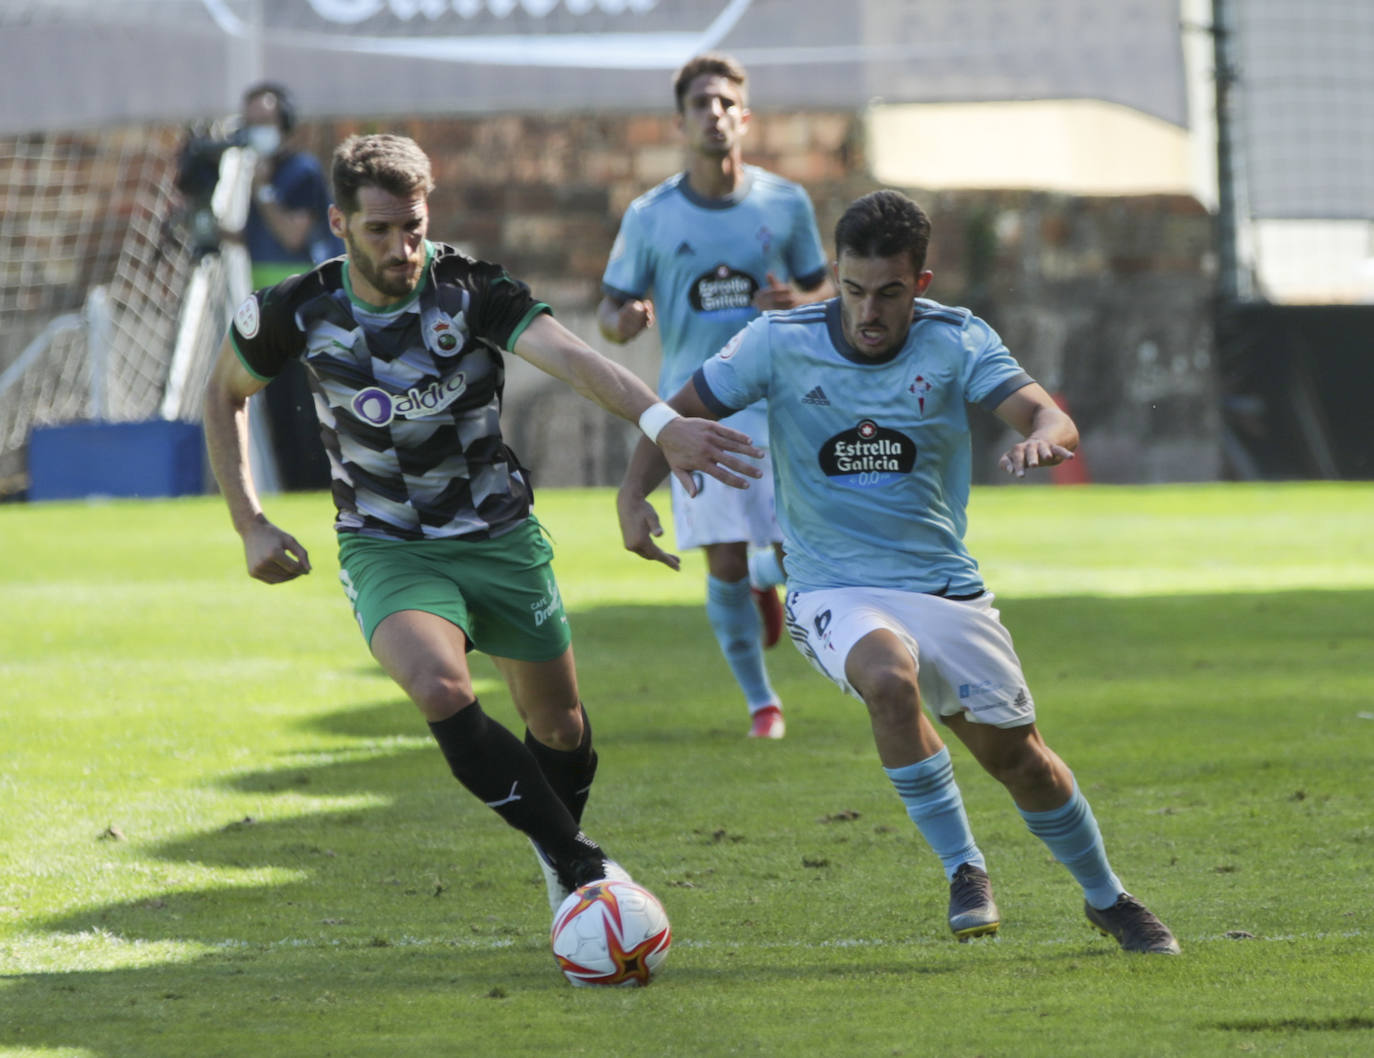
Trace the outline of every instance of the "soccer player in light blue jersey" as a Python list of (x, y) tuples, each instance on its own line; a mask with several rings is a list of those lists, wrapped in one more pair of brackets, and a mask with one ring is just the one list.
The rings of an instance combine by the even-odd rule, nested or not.
[[(1082, 886), (1087, 920), (1126, 950), (1174, 954), (1180, 949), (1167, 927), (1123, 887), (1109, 865), (1098, 825), (1072, 773), (1037, 731), (1035, 706), (1011, 641), (963, 539), (970, 478), (969, 404), (981, 405), (1023, 436), (1000, 457), (1001, 468), (1016, 476), (1072, 458), (1079, 439), (1074, 423), (1018, 364), (989, 325), (966, 311), (923, 298), (933, 276), (924, 266), (931, 225), (921, 208), (897, 191), (878, 191), (853, 202), (836, 227), (838, 299), (753, 320), (700, 369), (669, 403), (680, 414), (721, 417), (766, 397), (786, 574), (788, 630), (796, 645), (822, 674), (866, 704), (881, 763), (915, 824), (941, 860), (950, 883), (949, 926), (960, 940), (996, 932), (1001, 924), (983, 857), (971, 831), (946, 746), (925, 711), (936, 717), (1008, 791), (1026, 824)], [(667, 468), (644, 441), (633, 456), (617, 502), (625, 545), (643, 557), (677, 565), (652, 539), (661, 531), (647, 497)]]
[[(607, 340), (623, 344), (657, 322), (663, 353), (658, 389), (663, 398), (674, 394), (739, 328), (765, 310), (786, 309), (833, 294), (811, 202), (800, 186), (742, 160), (742, 140), (749, 127), (746, 72), (734, 59), (717, 52), (694, 57), (677, 72), (674, 84), (679, 125), (689, 149), (689, 167), (636, 199), (626, 211), (603, 277), (604, 298), (597, 309), (600, 328)], [(708, 570), (706, 610), (710, 624), (750, 709), (752, 737), (781, 738), (785, 730), (780, 701), (768, 680), (762, 649), (779, 641), (783, 618), (775, 587), (782, 579), (770, 476), (758, 487), (742, 492), (704, 477), (693, 495), (675, 480), (671, 491), (678, 548), (704, 548)], [(762, 401), (734, 413), (725, 424), (748, 434), (757, 446), (767, 445), (767, 428)]]

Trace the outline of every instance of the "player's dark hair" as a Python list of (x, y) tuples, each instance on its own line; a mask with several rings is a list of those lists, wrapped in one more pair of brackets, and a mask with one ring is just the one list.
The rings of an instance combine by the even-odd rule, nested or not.
[(904, 253), (909, 254), (915, 271), (918, 275), (923, 271), (931, 234), (931, 221), (922, 208), (901, 192), (886, 189), (869, 193), (854, 201), (837, 222), (835, 230), (835, 250), (837, 258), (846, 252), (859, 257), (891, 257)]
[(245, 90), (242, 101), (245, 106), (260, 96), (271, 95), (276, 102), (279, 127), (283, 134), (291, 133), (298, 121), (298, 114), (293, 97), (286, 85), (273, 81), (262, 81), (251, 86)]
[(399, 197), (407, 197), (419, 192), (428, 195), (435, 187), (429, 158), (414, 140), (403, 136), (389, 134), (353, 135), (338, 145), (332, 156), (331, 175), (335, 205), (346, 215), (359, 211), (359, 190), (366, 186), (374, 186)]
[(722, 52), (706, 52), (692, 58), (677, 71), (674, 78), (674, 90), (677, 110), (681, 113), (685, 113), (685, 100), (692, 81), (703, 75), (711, 75), (723, 77), (733, 82), (739, 87), (742, 94), (747, 92), (747, 74), (743, 66), (731, 56)]

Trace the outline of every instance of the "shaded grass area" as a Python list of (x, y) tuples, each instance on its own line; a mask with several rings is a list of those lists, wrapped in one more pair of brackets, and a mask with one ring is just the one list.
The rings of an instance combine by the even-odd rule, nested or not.
[[(207, 501), (0, 509), (0, 546), (25, 560), (4, 568), (3, 740), (0, 752), (0, 1054), (51, 1055), (629, 1055), (1059, 1055), (1364, 1054), (1373, 1046), (1370, 880), (1374, 835), (1365, 789), (1374, 730), (1374, 584), (1364, 538), (1344, 526), (1374, 513), (1369, 497), (1299, 487), (1264, 497), (1255, 490), (998, 490), (977, 500), (996, 529), (980, 549), (1031, 679), (1046, 737), (1073, 766), (1101, 821), (1117, 873), (1170, 922), (1186, 949), (1180, 960), (1127, 958), (1085, 925), (1076, 887), (1025, 830), (1002, 792), (954, 746), (957, 772), (1006, 917), (1000, 940), (957, 946), (946, 936), (943, 878), (879, 771), (861, 706), (821, 680), (784, 644), (769, 663), (789, 711), (789, 738), (773, 745), (745, 741), (742, 708), (704, 627), (698, 566), (677, 578), (617, 552), (603, 493), (543, 496), (540, 513), (552, 528), (603, 764), (586, 823), (669, 908), (676, 940), (661, 980), (637, 992), (571, 990), (546, 949), (547, 909), (529, 848), (454, 784), (414, 710), (368, 660), (332, 578), (328, 534), (299, 532), (322, 520), (320, 497), (282, 498), (279, 520), (311, 547), (317, 574), (274, 590), (248, 582), (218, 507)], [(1316, 558), (1290, 512), (1330, 501), (1333, 542)], [(1109, 537), (1119, 564), (1146, 555), (1153, 590), (1125, 593), (1100, 549)], [(1278, 591), (1258, 591), (1238, 553), (1257, 536)], [(479, 661), (483, 702), (513, 724), (505, 692)], [(1186, 591), (1201, 565), (1232, 590)], [(1049, 571), (1086, 592), (1035, 587)], [(1317, 561), (1346, 569), (1338, 591)], [(1241, 511), (1223, 533), (1216, 511)]]

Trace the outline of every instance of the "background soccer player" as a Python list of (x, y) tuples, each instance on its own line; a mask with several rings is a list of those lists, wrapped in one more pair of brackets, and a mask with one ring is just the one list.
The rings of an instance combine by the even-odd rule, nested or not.
[[(746, 71), (728, 55), (710, 53), (692, 59), (677, 72), (674, 83), (678, 122), (688, 147), (688, 168), (636, 199), (625, 213), (603, 277), (604, 298), (597, 309), (600, 329), (609, 341), (625, 343), (658, 321), (664, 354), (657, 389), (665, 397), (675, 393), (695, 369), (761, 310), (788, 308), (833, 294), (811, 203), (800, 186), (742, 161), (742, 142), (750, 124)], [(750, 736), (781, 739), (785, 730), (780, 700), (769, 684), (762, 649), (776, 643), (782, 629), (775, 586), (783, 580), (774, 546), (779, 539), (769, 475), (759, 486), (742, 492), (705, 480), (697, 496), (675, 484), (672, 499), (678, 548), (703, 547), (708, 570), (706, 607), (709, 623), (751, 710)], [(761, 403), (732, 415), (727, 423), (766, 447), (767, 427)]]
[[(245, 552), (250, 575), (271, 585), (289, 581), (312, 570), (301, 543), (265, 518), (246, 459), (247, 400), (295, 357), (305, 363), (331, 465), (342, 582), (370, 651), (421, 710), (458, 781), (533, 841), (555, 909), (569, 890), (588, 881), (625, 875), (579, 827), (598, 760), (578, 689), (567, 619), (551, 566), (552, 550), (533, 514), (529, 478), (499, 432), (506, 349), (655, 436), (677, 471), (743, 484), (727, 467), (758, 473), (733, 453), (762, 454), (737, 433), (711, 422), (678, 418), (632, 373), (597, 353), (553, 320), (547, 307), (498, 265), (475, 261), (427, 237), (431, 167), (425, 153), (407, 137), (378, 135), (348, 138), (333, 154), (331, 228), (345, 243), (347, 254), (250, 296), (238, 309), (208, 384), (204, 416), (211, 462)], [(468, 648), (493, 655), (527, 728), (523, 742), (482, 711), (465, 661)]]
[[(1015, 361), (990, 326), (966, 311), (923, 298), (933, 276), (924, 266), (931, 228), (924, 211), (898, 191), (878, 191), (854, 201), (836, 226), (838, 299), (755, 320), (703, 367), (670, 401), (681, 413), (720, 416), (767, 397), (778, 510), (786, 555), (788, 629), (795, 643), (821, 673), (866, 704), (881, 764), (922, 834), (941, 859), (950, 885), (949, 926), (960, 939), (995, 932), (1001, 925), (982, 854), (972, 835), (947, 749), (922, 706), (931, 711), (1007, 789), (1024, 821), (1082, 886), (1088, 920), (1128, 950), (1174, 954), (1180, 949), (1169, 930), (1122, 886), (1109, 865), (1097, 823), (1068, 766), (1046, 745), (1037, 728), (1035, 706), (1010, 639), (964, 541), (971, 458), (966, 404), (982, 405), (1025, 437), (1001, 456), (1000, 465), (1014, 476), (1072, 458), (1079, 439), (1074, 423)], [(617, 500), (625, 546), (645, 557), (673, 563), (651, 538), (656, 519), (645, 498), (666, 470), (658, 453), (641, 442)]]

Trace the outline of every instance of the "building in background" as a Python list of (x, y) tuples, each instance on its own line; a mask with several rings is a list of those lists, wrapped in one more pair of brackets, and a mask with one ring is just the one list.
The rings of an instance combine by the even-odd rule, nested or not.
[[(170, 305), (200, 303), (207, 333), (222, 332), (224, 306), (208, 291), (221, 281), (188, 263), (168, 233), (161, 159), (186, 123), (235, 111), (242, 85), (264, 76), (288, 79), (311, 123), (308, 143), (321, 154), (343, 133), (393, 124), (423, 139), (437, 160), (436, 232), (520, 269), (590, 339), (595, 264), (604, 257), (628, 188), (660, 178), (678, 163), (678, 144), (650, 113), (672, 69), (691, 52), (721, 46), (742, 58), (772, 113), (756, 159), (808, 186), (826, 229), (833, 205), (881, 183), (901, 186), (929, 205), (941, 230), (936, 296), (995, 316), (1023, 361), (1074, 405), (1096, 480), (1146, 481), (1233, 476), (1374, 474), (1332, 423), (1342, 415), (1317, 385), (1324, 372), (1354, 382), (1325, 363), (1300, 364), (1300, 338), (1261, 356), (1236, 316), (1216, 320), (1216, 299), (1255, 308), (1344, 304), (1356, 322), (1374, 295), (1370, 280), (1374, 8), (1360, 0), (1317, 0), (1297, 7), (1272, 0), (1025, 0), (1013, 5), (986, 0), (863, 0), (843, 7), (814, 0), (511, 0), (418, 5), (397, 0), (69, 0), (0, 8), (0, 176), (7, 188), (0, 265), (0, 480), (21, 480), (12, 455), (34, 421), (89, 413), (117, 419), (192, 415), (182, 397), (198, 387), (199, 341), (157, 314)], [(545, 464), (547, 483), (615, 480), (625, 438), (589, 434)], [(585, 424), (523, 378), (513, 364), (510, 408), (536, 443)], [(103, 355), (86, 356), (82, 307), (88, 289), (106, 287), (114, 337)], [(1271, 461), (1278, 419), (1293, 420), (1308, 457), (1281, 465)], [(1223, 131), (1213, 122), (1214, 8), (1224, 22)], [(1290, 387), (1299, 368), (1314, 379), (1301, 400), (1281, 403), (1260, 382)], [(81, 249), (55, 234), (78, 205)], [(1226, 172), (1217, 181), (1218, 131), (1230, 136)]]

